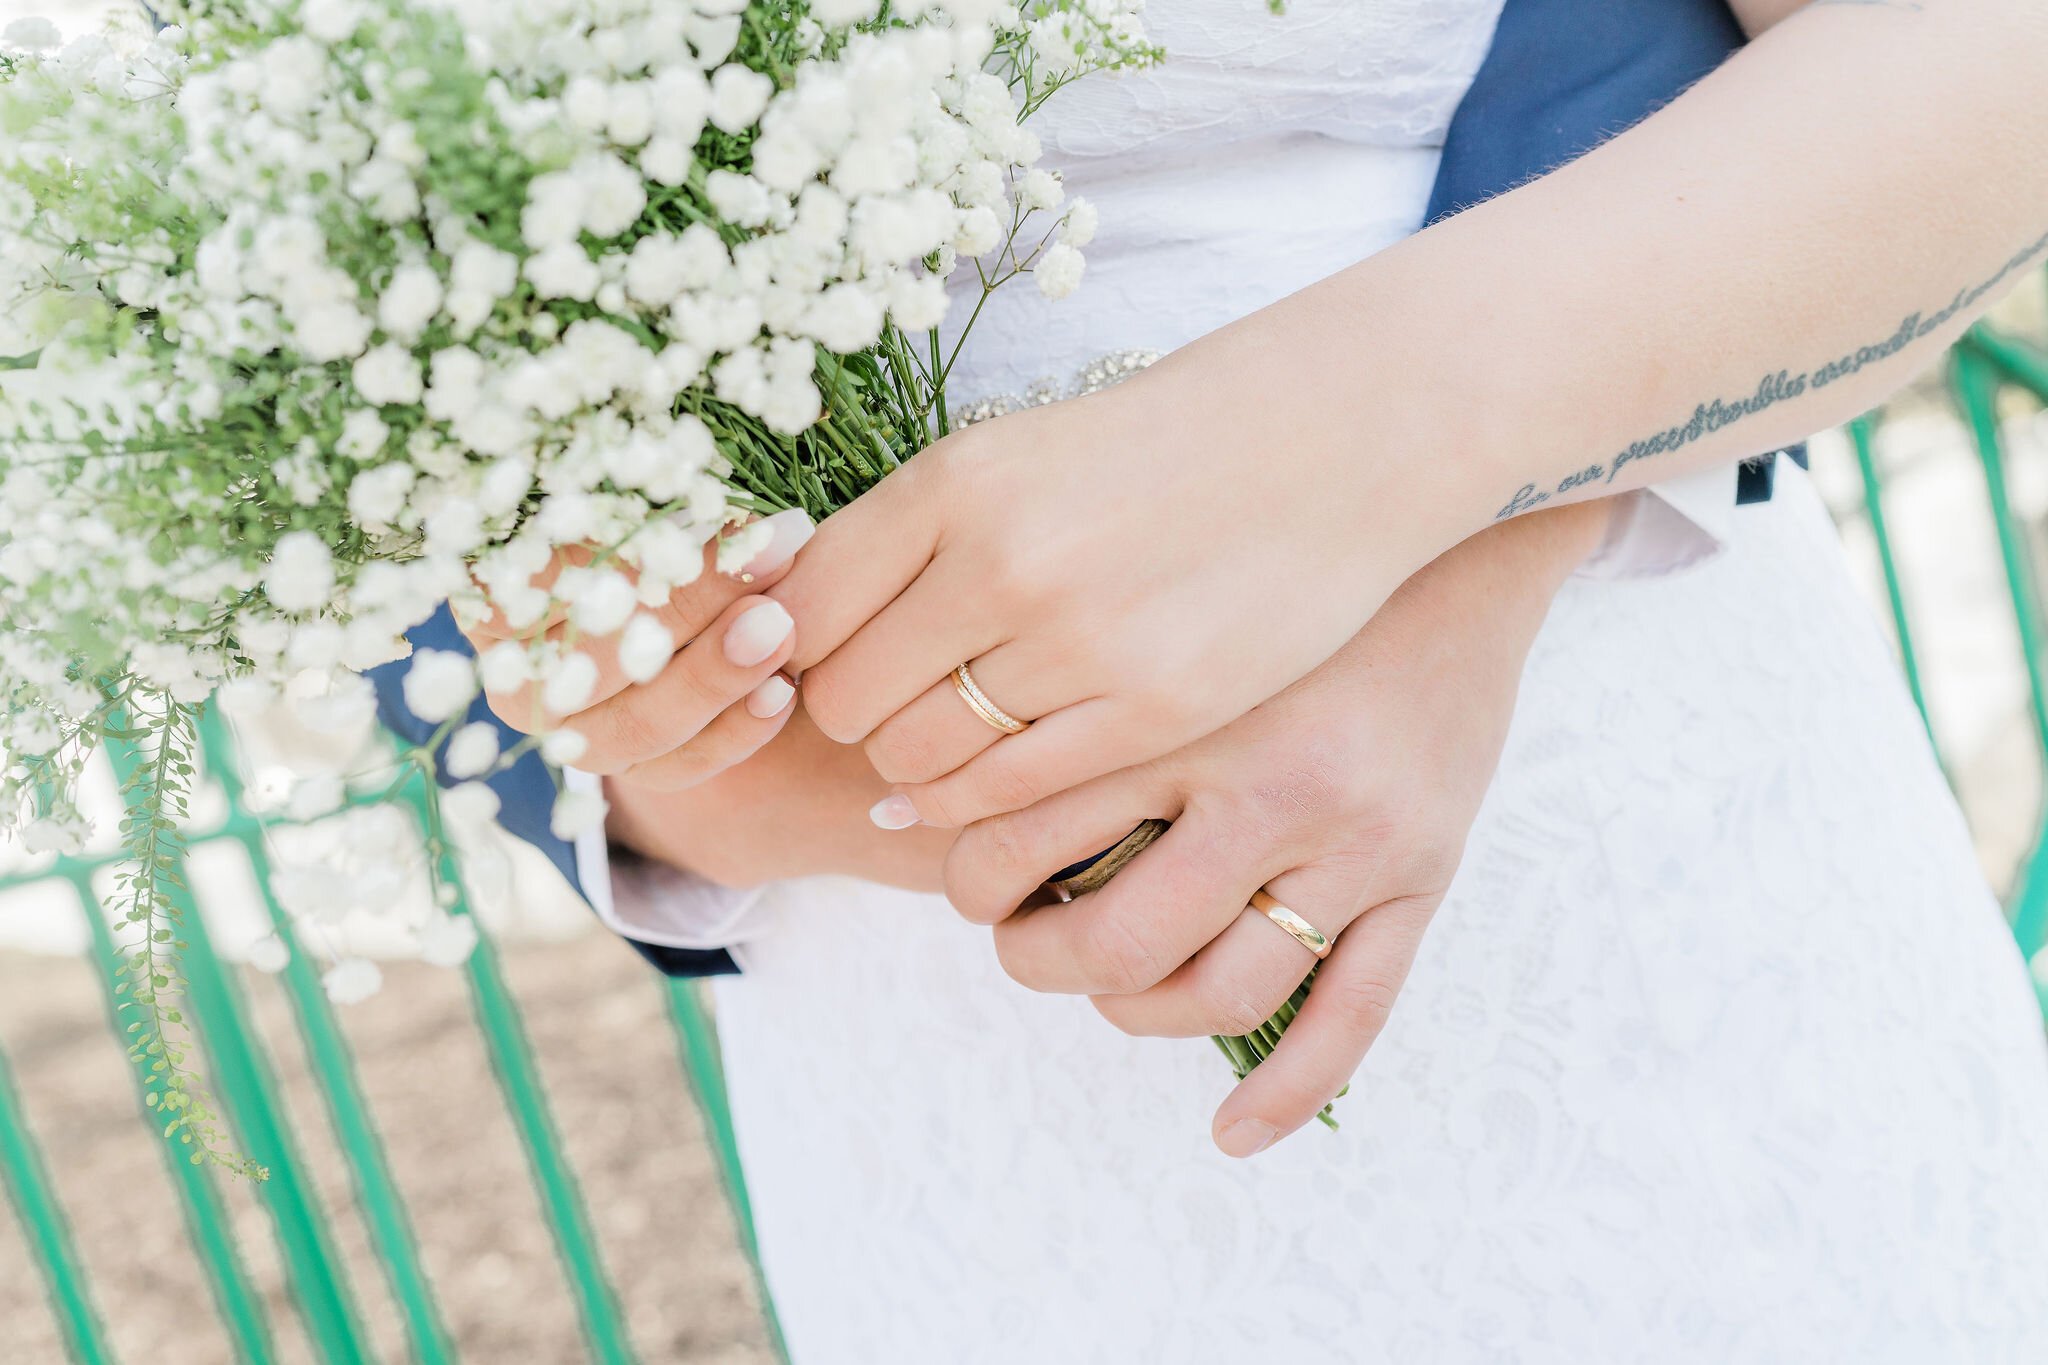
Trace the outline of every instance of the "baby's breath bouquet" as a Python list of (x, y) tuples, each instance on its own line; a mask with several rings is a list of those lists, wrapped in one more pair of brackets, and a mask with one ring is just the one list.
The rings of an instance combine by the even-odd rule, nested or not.
[[(489, 803), (481, 779), (519, 756), (465, 716), (476, 688), (538, 683), (552, 712), (575, 711), (595, 681), (577, 637), (622, 632), (621, 662), (638, 679), (656, 675), (677, 644), (647, 610), (697, 574), (713, 538), (721, 567), (753, 557), (755, 515), (797, 505), (827, 515), (947, 431), (948, 278), (964, 269), (982, 294), (1022, 274), (1053, 298), (1076, 287), (1095, 217), (1039, 161), (1029, 116), (1072, 79), (1155, 61), (1129, 0), (191, 0), (68, 42), (44, 20), (17, 21), (0, 36), (0, 686), (6, 697), (0, 825), (34, 850), (74, 851), (89, 834), (78, 791), (88, 756), (110, 736), (136, 746), (122, 885), (134, 946), (125, 985), (136, 1057), (168, 1078), (171, 1130), (200, 1160), (233, 1161), (182, 1061), (171, 875), (201, 710), (218, 694), (289, 695), (329, 724), (374, 706), (362, 669), (406, 655), (405, 633), (446, 602), (472, 622), (495, 612), (530, 635), (482, 655), (424, 654), (407, 677), (409, 706), (441, 730), (400, 765), (464, 781), (431, 801)], [(554, 827), (569, 838), (604, 815), (596, 797), (564, 793)], [(531, 740), (555, 763), (574, 761), (580, 738), (563, 730)], [(564, 547), (583, 547), (581, 567), (534, 586)], [(337, 995), (362, 989), (346, 962), (329, 974)], [(339, 799), (328, 789), (292, 803), (299, 816)], [(441, 867), (438, 817), (426, 836), (429, 874)]]

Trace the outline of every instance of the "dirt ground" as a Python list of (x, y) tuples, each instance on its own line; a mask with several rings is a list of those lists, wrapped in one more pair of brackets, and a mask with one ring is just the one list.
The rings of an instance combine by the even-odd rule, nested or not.
[[(607, 935), (591, 934), (566, 943), (514, 945), (504, 955), (637, 1350), (649, 1365), (767, 1365), (773, 1358), (710, 1151), (684, 1083), (658, 983), (641, 961)], [(387, 989), (367, 1002), (340, 1011), (452, 1334), (465, 1361), (486, 1365), (578, 1365), (588, 1359), (523, 1159), (474, 1027), (461, 975), (418, 965), (387, 964)], [(0, 952), (0, 1038), (68, 1210), (119, 1360), (150, 1365), (223, 1365), (233, 1359), (190, 1253), (157, 1139), (142, 1126), (126, 1062), (108, 1027), (98, 983), (85, 961)], [(243, 974), (309, 1166), (316, 1172), (379, 1360), (409, 1359), (399, 1318), (352, 1208), (346, 1175), (299, 1049), (288, 1003), (273, 978)], [(0, 1212), (0, 1360), (7, 1365), (63, 1365), (67, 1358), (15, 1217)], [(231, 1189), (228, 1202), (255, 1281), (267, 1299), (282, 1361), (312, 1360), (284, 1292), (265, 1214), (247, 1188)]]

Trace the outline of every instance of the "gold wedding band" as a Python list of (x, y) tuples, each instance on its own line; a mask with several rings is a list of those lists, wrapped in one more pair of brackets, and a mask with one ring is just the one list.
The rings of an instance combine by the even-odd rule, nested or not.
[(952, 680), (956, 690), (972, 711), (988, 725), (1009, 735), (1019, 734), (1029, 728), (1028, 723), (1015, 719), (993, 703), (974, 681), (967, 663), (963, 663), (952, 672)]
[(1297, 940), (1319, 960), (1328, 957), (1333, 948), (1332, 942), (1299, 915), (1279, 902), (1263, 889), (1253, 892), (1250, 904)]

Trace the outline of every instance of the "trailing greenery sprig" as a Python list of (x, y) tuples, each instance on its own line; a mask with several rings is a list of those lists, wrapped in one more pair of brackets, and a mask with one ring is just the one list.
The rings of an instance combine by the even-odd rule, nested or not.
[[(707, 541), (727, 569), (756, 552), (762, 512), (831, 514), (949, 430), (948, 378), (990, 292), (1027, 275), (1053, 299), (1077, 286), (1096, 216), (1045, 168), (1028, 121), (1077, 78), (1156, 62), (1131, 0), (734, 0), (167, 0), (162, 30), (135, 20), (68, 43), (41, 20), (10, 25), (0, 46), (0, 641), (0, 821), (34, 851), (77, 852), (90, 832), (78, 782), (94, 747), (113, 737), (144, 757), (124, 778), (119, 914), (134, 933), (122, 1002), (170, 1132), (197, 1159), (248, 1172), (196, 1078), (178, 995), (181, 838), (201, 705), (289, 694), (303, 718), (333, 728), (367, 720), (374, 701), (359, 671), (406, 655), (405, 634), (447, 601), (466, 624), (495, 613), (521, 634), (475, 660), (423, 651), (405, 680), (407, 704), (437, 732), (407, 763), (459, 783), (429, 810), (429, 865), (445, 861), (441, 807), (486, 809), (484, 779), (524, 754), (465, 713), (478, 688), (532, 686), (548, 716), (577, 711), (595, 677), (576, 640), (616, 633), (629, 677), (653, 677), (678, 644), (649, 610), (704, 569)], [(316, 875), (280, 866), (278, 892), (316, 944), (402, 860)], [(438, 908), (414, 926), (425, 955), (456, 958), (465, 940)], [(290, 794), (295, 819), (335, 810), (343, 783), (322, 776)], [(327, 981), (336, 998), (353, 997), (376, 972), (338, 945)], [(562, 792), (553, 825), (566, 838), (604, 815), (601, 800)], [(574, 761), (581, 738), (557, 728), (532, 741), (553, 764)], [(966, 325), (944, 329), (954, 286)]]

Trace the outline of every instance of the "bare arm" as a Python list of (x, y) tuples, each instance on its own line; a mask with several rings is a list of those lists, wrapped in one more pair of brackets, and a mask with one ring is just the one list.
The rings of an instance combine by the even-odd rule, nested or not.
[[(1350, 303), (1418, 323), (1402, 338), (1410, 356), (1468, 355), (1475, 370), (1454, 372), (1458, 388), (1495, 393), (1462, 436), (1476, 495), (1497, 515), (1634, 486), (1780, 445), (1867, 409), (1934, 357), (2048, 247), (2048, 9), (2012, 0), (1957, 0), (1929, 5), (1872, 2), (1805, 4), (1670, 107), (1561, 172), (1459, 217), (1314, 289), (1247, 323), (1328, 331), (1335, 305)], [(1789, 7), (1773, 3), (1745, 7), (1752, 23)]]
[[(776, 596), (805, 624), (799, 656), (812, 715), (837, 740), (873, 742), (883, 774), (911, 784), (923, 819), (962, 824), (1173, 749), (1241, 714), (1336, 652), (1410, 574), (1485, 525), (1530, 509), (1607, 495), (1772, 449), (1865, 411), (1927, 363), (2048, 248), (2048, 16), (2037, 0), (1805, 5), (1675, 102), (1566, 168), (1460, 215), (1188, 346), (1116, 389), (967, 429), (928, 452), (827, 524)], [(999, 705), (1039, 725), (1004, 744), (960, 715), (944, 678), (963, 659)]]

